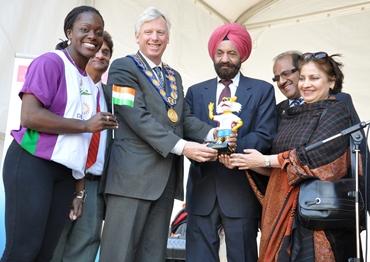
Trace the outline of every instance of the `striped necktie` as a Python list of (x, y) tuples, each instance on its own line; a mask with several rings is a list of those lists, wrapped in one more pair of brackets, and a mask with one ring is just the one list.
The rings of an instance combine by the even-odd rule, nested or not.
[(155, 72), (157, 76), (160, 83), (160, 86), (163, 87), (164, 87), (164, 80), (162, 71), (161, 67), (157, 66), (152, 69), (155, 71)]
[[(87, 160), (86, 164), (86, 168), (90, 168), (96, 161), (99, 147), (100, 137), (100, 132), (94, 132), (92, 136), (89, 147), (88, 152)], [(100, 93), (98, 89), (97, 100), (97, 113), (100, 112)]]
[(300, 98), (291, 100), (290, 105), (288, 106), (292, 107), (299, 106), (303, 104), (304, 102), (303, 98), (301, 96)]

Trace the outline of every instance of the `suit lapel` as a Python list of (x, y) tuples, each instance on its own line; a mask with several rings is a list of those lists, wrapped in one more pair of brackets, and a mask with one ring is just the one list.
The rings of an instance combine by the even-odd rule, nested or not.
[(244, 77), (241, 73), (240, 76), (239, 84), (236, 91), (235, 96), (237, 96), (237, 102), (238, 102), (242, 105), (242, 109), (247, 106), (248, 102), (252, 95), (250, 91), (251, 87), (249, 83), (248, 83), (249, 81), (247, 77)]
[(289, 101), (287, 98), (283, 103), (282, 108), (284, 111), (288, 109), (289, 107), (290, 109)]
[(208, 109), (208, 104), (211, 102), (216, 103), (216, 99), (217, 83), (217, 78), (215, 78), (211, 80), (208, 85), (205, 86), (203, 91), (202, 94), (202, 101), (205, 101)]
[[(146, 85), (145, 85), (148, 89), (153, 95), (153, 99), (155, 96), (159, 101), (160, 99), (161, 103), (165, 106), (163, 107), (167, 113), (167, 106), (162, 97), (159, 93), (156, 87), (151, 82), (142, 70), (137, 66), (135, 62), (134, 62), (136, 69), (136, 70), (140, 72), (145, 79), (146, 81)], [(146, 70), (152, 70), (151, 68), (145, 59), (138, 50), (137, 54), (141, 59), (143, 62), (145, 66)], [(158, 100), (158, 104), (160, 103)]]
[(216, 122), (208, 118), (208, 106), (210, 102), (213, 102), (216, 109), (216, 100), (217, 82), (217, 78), (215, 78), (206, 83), (208, 84), (204, 86), (202, 91), (201, 91), (199, 99), (200, 103), (204, 103), (204, 106), (201, 108), (204, 108), (205, 112), (205, 114), (204, 114), (207, 120), (207, 123), (213, 126), (217, 126)]
[(283, 101), (279, 109), (278, 114), (279, 114), (278, 117), (279, 119), (284, 115), (286, 110), (290, 108), (289, 103), (289, 99), (287, 99)]
[(111, 103), (112, 105), (112, 89), (110, 88), (108, 88), (108, 86), (104, 84), (102, 84), (102, 88), (104, 95), (105, 100), (107, 105), (108, 112), (112, 112)]
[(137, 54), (141, 59), (144, 63), (146, 68), (146, 69), (151, 70), (151, 68), (144, 57), (143, 57), (139, 51), (138, 50)]

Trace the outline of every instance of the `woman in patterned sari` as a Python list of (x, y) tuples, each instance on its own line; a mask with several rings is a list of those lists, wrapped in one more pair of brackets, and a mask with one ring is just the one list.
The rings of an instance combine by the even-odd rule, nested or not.
[[(261, 224), (260, 261), (316, 261), (320, 262), (341, 261), (346, 261), (351, 257), (355, 257), (355, 229), (351, 230), (338, 229), (334, 230), (311, 230), (302, 226), (296, 217), (298, 195), (302, 181), (313, 177), (321, 180), (334, 181), (346, 176), (349, 163), (349, 141), (347, 137), (342, 137), (307, 152), (305, 146), (329, 137), (350, 126), (350, 115), (345, 104), (336, 100), (333, 95), (342, 90), (343, 74), (340, 69), (341, 64), (334, 60), (335, 55), (330, 56), (324, 52), (303, 54), (299, 69), (300, 75), (298, 87), (305, 103), (303, 105), (290, 108), (284, 113), (272, 146), (272, 155), (264, 155), (253, 149), (246, 149), (244, 154), (232, 154), (229, 158), (224, 156), (219, 160), (229, 167), (237, 167), (241, 169), (251, 169), (270, 176), (268, 185), (264, 196), (255, 188), (256, 193), (262, 203), (263, 209)], [(248, 175), (249, 181), (254, 184), (252, 178)]]

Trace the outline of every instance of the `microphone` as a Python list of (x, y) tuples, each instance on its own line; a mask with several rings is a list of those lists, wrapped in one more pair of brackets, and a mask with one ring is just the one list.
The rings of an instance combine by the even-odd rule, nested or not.
[(370, 124), (370, 121), (365, 122), (363, 121), (348, 128), (343, 130), (339, 133), (335, 135), (323, 140), (307, 146), (305, 149), (306, 151), (310, 151), (326, 143), (339, 137), (347, 135), (355, 132), (364, 128), (368, 125)]

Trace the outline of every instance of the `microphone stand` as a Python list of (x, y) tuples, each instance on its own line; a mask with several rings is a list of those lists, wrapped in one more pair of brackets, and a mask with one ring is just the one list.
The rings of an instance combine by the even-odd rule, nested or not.
[(359, 131), (364, 128), (370, 124), (370, 120), (366, 122), (361, 122), (348, 128), (343, 130), (339, 133), (335, 135), (323, 140), (307, 146), (305, 149), (307, 152), (317, 148), (318, 147), (339, 137), (348, 135), (349, 134), (351, 135), (353, 143), (353, 148), (350, 149), (355, 153), (355, 193), (354, 191), (355, 199), (355, 205), (356, 237), (356, 258), (349, 258), (348, 261), (351, 262), (361, 262), (360, 245), (360, 230), (359, 207), (359, 171), (358, 173), (359, 167), (359, 154), (360, 150), (359, 147), (363, 139), (363, 134)]

